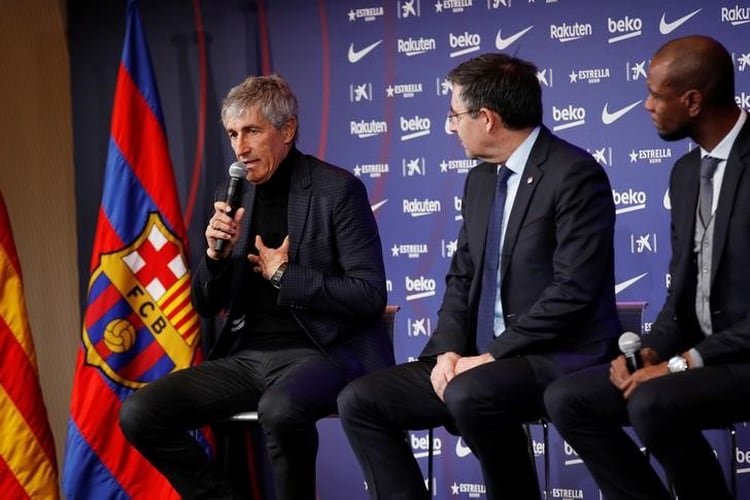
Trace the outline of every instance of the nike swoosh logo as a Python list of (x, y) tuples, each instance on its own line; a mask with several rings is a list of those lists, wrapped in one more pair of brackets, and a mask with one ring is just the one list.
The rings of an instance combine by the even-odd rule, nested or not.
[(621, 283), (615, 284), (615, 293), (616, 295), (628, 288), (647, 275), (649, 273), (643, 273), (643, 274), (636, 276)]
[(372, 205), (371, 206), (371, 211), (374, 212), (376, 211), (386, 203), (387, 203), (388, 199), (386, 199)]
[(351, 63), (356, 63), (364, 57), (380, 44), (384, 40), (380, 40), (364, 48), (357, 51), (354, 50), (354, 43), (350, 44), (348, 52), (348, 61)]
[(458, 441), (457, 441), (455, 450), (456, 452), (457, 457), (462, 458), (466, 457), (467, 456), (472, 453), (471, 449), (468, 446), (464, 445), (463, 441), (461, 437), (459, 437)]
[(634, 108), (642, 102), (642, 100), (638, 100), (638, 101), (631, 104), (611, 113), (608, 110), (608, 104), (606, 102), (602, 112), (602, 122), (606, 125), (612, 124)]
[(504, 50), (516, 41), (534, 27), (532, 25), (504, 39), (502, 38), (501, 34), (501, 30), (498, 30), (495, 43), (498, 50)]
[(669, 34), (678, 28), (702, 10), (701, 7), (693, 12), (671, 22), (666, 22), (665, 15), (666, 17), (666, 13), (663, 13), (660, 21), (659, 28), (661, 34), (665, 35)]

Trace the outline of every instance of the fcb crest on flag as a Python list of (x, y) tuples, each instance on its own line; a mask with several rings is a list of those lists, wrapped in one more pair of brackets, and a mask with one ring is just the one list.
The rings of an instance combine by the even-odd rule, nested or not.
[(197, 317), (188, 306), (190, 301), (190, 274), (184, 258), (185, 254), (181, 240), (170, 231), (157, 212), (151, 212), (142, 231), (134, 241), (120, 250), (101, 256), (100, 265), (92, 272), (89, 289), (89, 302), (84, 322), (83, 335), (86, 362), (101, 369), (113, 382), (136, 389), (174, 370), (191, 364), (199, 334), (199, 323)]
[[(200, 362), (199, 319), (192, 307), (190, 296), (190, 274), (187, 263), (186, 232), (178, 197), (156, 85), (142, 24), (135, 0), (128, 0), (125, 41), (117, 78), (101, 204), (93, 246), (87, 303), (82, 328), (82, 339), (73, 386), (62, 482), (66, 499), (177, 498), (177, 494), (165, 478), (128, 443), (117, 424), (121, 403), (134, 391), (172, 372)], [(210, 435), (201, 430), (195, 433), (196, 440), (210, 454)]]

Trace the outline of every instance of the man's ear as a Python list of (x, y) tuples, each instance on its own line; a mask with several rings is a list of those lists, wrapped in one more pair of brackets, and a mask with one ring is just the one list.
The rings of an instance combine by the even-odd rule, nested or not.
[(284, 135), (284, 143), (288, 144), (294, 141), (294, 138), (296, 134), (297, 128), (297, 121), (296, 117), (290, 117), (282, 127), (282, 131)]
[(504, 128), (505, 126), (504, 122), (498, 113), (494, 111), (487, 108), (480, 108), (480, 112), (481, 118), (485, 120), (485, 127), (487, 132), (491, 132), (498, 128)]
[(702, 94), (699, 90), (694, 89), (686, 91), (681, 98), (689, 116), (692, 118), (699, 116), (702, 111), (704, 98)]

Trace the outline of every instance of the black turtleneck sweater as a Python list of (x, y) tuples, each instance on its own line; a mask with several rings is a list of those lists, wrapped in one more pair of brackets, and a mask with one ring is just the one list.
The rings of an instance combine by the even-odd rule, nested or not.
[[(288, 309), (277, 305), (278, 291), (259, 273), (253, 272), (248, 260), (245, 289), (247, 319), (243, 346), (254, 349), (286, 347), (293, 347), (299, 345), (309, 345), (309, 340)], [(290, 185), (292, 172), (298, 152), (293, 148), (268, 181), (256, 186), (250, 229), (248, 253), (258, 254), (255, 244), (255, 235), (260, 235), (265, 245), (270, 248), (278, 248), (288, 234), (287, 216)]]

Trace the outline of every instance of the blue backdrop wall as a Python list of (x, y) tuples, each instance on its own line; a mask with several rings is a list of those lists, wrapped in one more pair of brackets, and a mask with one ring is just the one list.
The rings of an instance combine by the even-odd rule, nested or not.
[[(140, 4), (161, 95), (173, 161), (190, 231), (191, 254), (195, 260), (204, 250), (203, 234), (215, 185), (224, 175), (233, 156), (219, 122), (220, 100), (229, 88), (250, 74), (278, 71), (290, 82), (300, 101), (300, 148), (350, 170), (366, 184), (382, 235), (391, 303), (402, 306), (396, 321), (395, 349), (400, 363), (417, 355), (433, 329), (444, 286), (443, 278), (456, 243), (464, 178), (474, 165), (445, 126), (451, 90), (443, 77), (453, 66), (484, 51), (505, 51), (535, 62), (543, 89), (545, 124), (560, 136), (590, 151), (610, 175), (617, 212), (616, 249), (616, 299), (649, 301), (643, 329), (646, 334), (664, 299), (668, 278), (670, 200), (666, 182), (674, 160), (695, 146), (688, 141), (664, 143), (656, 134), (643, 107), (646, 95), (645, 78), (651, 54), (668, 39), (698, 33), (713, 36), (725, 44), (735, 60), (738, 105), (750, 109), (750, 2), (718, 0), (653, 1), (649, 0), (337, 0), (211, 1), (141, 0)], [(105, 159), (114, 82), (124, 30), (124, 2), (68, 1), (74, 119), (81, 281), (84, 288)], [(478, 464), (459, 439), (438, 429), (431, 444), (424, 430), (409, 435), (415, 454), (423, 465), (430, 445), (435, 453), (435, 498), (484, 498)], [(363, 478), (336, 420), (321, 422), (320, 500), (367, 498)], [(553, 498), (600, 498), (597, 490), (574, 451), (553, 432), (546, 451), (535, 427), (533, 448), (541, 470), (543, 453), (550, 453)], [(723, 431), (709, 434), (724, 464), (732, 454), (737, 460), (740, 499), (749, 495), (750, 434), (739, 424), (737, 449), (731, 450)]]

